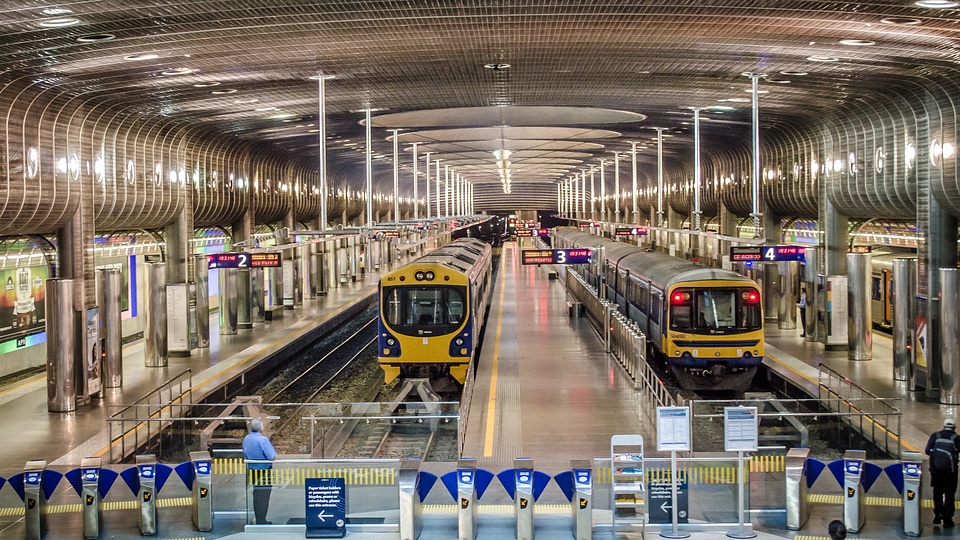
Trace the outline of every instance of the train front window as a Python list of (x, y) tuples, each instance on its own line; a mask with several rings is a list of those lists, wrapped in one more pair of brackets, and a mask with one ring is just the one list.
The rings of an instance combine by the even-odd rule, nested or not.
[(382, 294), (382, 315), (389, 329), (404, 335), (418, 336), (441, 335), (456, 331), (464, 320), (466, 311), (466, 288), (455, 286), (426, 286), (424, 287), (384, 287)]
[(730, 289), (676, 289), (670, 296), (670, 329), (683, 332), (705, 334), (723, 334), (757, 330), (762, 327), (762, 316), (760, 310), (759, 295), (755, 289), (744, 288)]

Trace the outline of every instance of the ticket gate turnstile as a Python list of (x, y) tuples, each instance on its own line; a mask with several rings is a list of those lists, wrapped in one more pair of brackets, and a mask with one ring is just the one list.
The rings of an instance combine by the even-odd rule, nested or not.
[(846, 450), (843, 457), (844, 467), (843, 521), (849, 533), (857, 533), (861, 531), (865, 521), (865, 496), (862, 484), (862, 475), (866, 452), (862, 450)]
[(458, 459), (457, 474), (458, 516), (458, 540), (475, 540), (477, 531), (476, 484), (477, 463), (475, 458)]
[(139, 528), (142, 536), (156, 536), (156, 522), (157, 518), (156, 505), (157, 494), (156, 489), (156, 481), (157, 463), (154, 454), (136, 455), (136, 463), (140, 484), (138, 500), (140, 508)]
[(100, 536), (100, 525), (102, 518), (101, 502), (99, 488), (100, 476), (102, 464), (101, 458), (93, 457), (81, 459), (81, 506), (83, 526), (83, 536), (85, 540), (97, 540)]
[(515, 458), (514, 463), (515, 485), (514, 507), (516, 520), (517, 540), (533, 540), (533, 512), (535, 503), (533, 490), (534, 486), (534, 473), (533, 460), (529, 458)]
[(41, 540), (46, 531), (46, 503), (43, 491), (43, 477), (47, 462), (43, 460), (34, 460), (26, 463), (23, 472), (24, 505), (25, 511), (24, 517), (26, 529), (25, 538), (29, 540)]
[(573, 498), (571, 502), (573, 516), (575, 540), (592, 540), (592, 463), (587, 460), (571, 460), (571, 470), (573, 477)]
[(212, 530), (213, 505), (212, 500), (212, 460), (208, 451), (189, 452), (194, 472), (194, 483), (192, 492), (193, 514), (193, 522), (199, 532), (208, 532)]

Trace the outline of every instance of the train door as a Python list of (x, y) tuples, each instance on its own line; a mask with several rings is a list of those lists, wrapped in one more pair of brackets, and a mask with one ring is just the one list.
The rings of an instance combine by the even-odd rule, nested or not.
[(883, 301), (883, 325), (892, 327), (892, 290), (891, 286), (892, 280), (892, 271), (884, 269), (882, 273)]

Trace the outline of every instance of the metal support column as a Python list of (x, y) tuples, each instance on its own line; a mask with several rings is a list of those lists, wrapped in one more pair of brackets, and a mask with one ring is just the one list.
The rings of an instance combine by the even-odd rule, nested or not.
[(206, 255), (194, 255), (196, 321), (197, 323), (197, 346), (200, 348), (208, 348), (210, 343), (210, 320), (209, 297), (209, 283), (208, 278), (209, 272), (209, 268)]
[(848, 359), (853, 360), (872, 360), (872, 323), (870, 297), (872, 272), (871, 265), (872, 254), (868, 253), (849, 253), (847, 257), (848, 277), (848, 296), (850, 300), (848, 308), (848, 340), (849, 344)]
[(47, 279), (46, 284), (46, 315), (47, 353), (47, 404), (49, 412), (68, 412), (76, 410), (76, 392), (74, 355), (76, 332), (76, 321), (73, 308), (74, 290), (74, 281), (70, 279)]
[(958, 317), (958, 302), (960, 302), (960, 269), (953, 267), (948, 268), (940, 268), (940, 282), (941, 292), (940, 313), (942, 328), (946, 330), (940, 333), (941, 369), (940, 403), (951, 405), (960, 404), (960, 345), (960, 334), (957, 330), (960, 326), (960, 317)]
[(103, 383), (106, 388), (120, 388), (123, 382), (122, 359), (121, 289), (121, 274), (119, 269), (111, 268), (97, 271), (100, 275), (100, 293), (98, 301), (101, 311), (102, 334), (105, 357), (102, 367), (103, 373)]
[(218, 268), (219, 276), (219, 319), (220, 335), (233, 335), (237, 334), (238, 328), (238, 313), (239, 303), (238, 282), (238, 268)]
[(144, 361), (146, 367), (167, 367), (167, 338), (166, 287), (166, 275), (165, 262), (155, 262), (145, 264), (146, 270), (144, 289), (145, 296), (144, 301), (145, 306), (144, 333)]

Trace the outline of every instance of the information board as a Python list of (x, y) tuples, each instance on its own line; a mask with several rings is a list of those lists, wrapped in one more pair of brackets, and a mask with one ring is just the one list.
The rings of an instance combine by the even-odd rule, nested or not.
[(725, 451), (729, 452), (744, 451), (756, 451), (758, 447), (758, 407), (724, 407), (724, 433)]
[(519, 237), (534, 237), (537, 231), (532, 229), (517, 229), (516, 232), (516, 236)]
[(676, 406), (672, 407), (660, 406), (657, 410), (657, 451), (690, 451), (690, 408)]
[(642, 226), (643, 227), (623, 228), (617, 227), (614, 234), (617, 236), (644, 236), (648, 235), (648, 227)]
[(523, 265), (546, 264), (588, 264), (592, 262), (592, 250), (581, 248), (565, 249), (522, 250), (522, 257), (521, 261)]
[(792, 261), (805, 261), (805, 247), (801, 246), (788, 246), (774, 245), (772, 246), (731, 246), (730, 251), (730, 259), (732, 262), (753, 261), (765, 261), (769, 262)]
[(224, 253), (212, 254), (207, 256), (208, 260), (209, 269), (220, 268), (247, 268), (270, 267), (281, 267), (281, 254), (277, 252), (266, 252), (264, 253)]
[(730, 259), (733, 262), (748, 261), (758, 261), (762, 259), (762, 246), (731, 246), (730, 251)]
[[(668, 524), (672, 523), (672, 480), (668, 473), (647, 484), (649, 506), (648, 513), (650, 523)], [(688, 523), (689, 512), (688, 507), (688, 484), (685, 472), (681, 471), (678, 473), (677, 492), (677, 517), (678, 523)]]
[(344, 538), (346, 531), (346, 510), (345, 483), (343, 478), (306, 478), (304, 486), (305, 492), (305, 508), (306, 538)]

